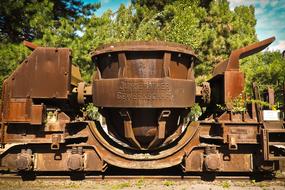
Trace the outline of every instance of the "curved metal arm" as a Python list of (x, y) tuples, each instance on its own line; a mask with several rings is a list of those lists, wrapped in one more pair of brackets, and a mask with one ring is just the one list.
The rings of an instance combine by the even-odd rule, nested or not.
[(218, 74), (222, 74), (226, 71), (231, 70), (239, 70), (239, 59), (241, 59), (251, 55), (257, 53), (261, 51), (270, 45), (275, 39), (275, 37), (272, 37), (265, 40), (255, 43), (239, 49), (237, 49), (231, 52), (231, 53), (228, 60), (222, 62), (216, 65), (213, 72), (213, 76), (220, 75)]

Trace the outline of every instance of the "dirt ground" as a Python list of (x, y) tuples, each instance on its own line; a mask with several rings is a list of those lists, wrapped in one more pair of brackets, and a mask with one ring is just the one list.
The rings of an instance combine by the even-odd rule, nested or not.
[(121, 180), (87, 180), (81, 181), (59, 180), (40, 180), (40, 179), (33, 181), (11, 180), (10, 179), (6, 180), (0, 179), (0, 189), (3, 190), (15, 189), (24, 190), (48, 189), (57, 190), (68, 190), (83, 189), (92, 190), (96, 189), (101, 190), (221, 190), (225, 189), (238, 190), (242, 189), (251, 190), (285, 190), (285, 181), (262, 182), (248, 181), (219, 181), (211, 182), (187, 180), (156, 180), (146, 179), (140, 178), (142, 179), (130, 180), (123, 179)]

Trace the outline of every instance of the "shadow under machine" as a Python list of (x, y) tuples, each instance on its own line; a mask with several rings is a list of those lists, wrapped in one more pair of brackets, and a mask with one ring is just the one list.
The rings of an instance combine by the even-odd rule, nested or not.
[[(92, 59), (96, 68), (90, 85), (81, 80), (79, 68), (71, 64), (71, 49), (65, 48), (37, 47), (29, 43), (25, 43), (33, 51), (3, 83), (0, 116), (1, 125), (0, 132), (0, 163), (1, 171), (40, 172), (104, 172), (110, 165), (123, 169), (154, 170), (180, 166), (182, 172), (211, 173), (242, 173), (274, 172), (282, 166), (281, 161), (285, 159), (285, 133), (283, 111), (269, 110), (274, 103), (274, 91), (269, 88), (267, 95), (268, 104), (266, 111), (259, 103), (261, 96), (257, 85), (253, 84), (253, 92), (255, 101), (246, 103), (242, 95), (244, 88), (244, 75), (239, 68), (239, 59), (249, 56), (264, 49), (273, 42), (273, 37), (242, 48), (232, 51), (228, 59), (215, 66), (211, 79), (199, 86), (195, 84), (194, 67), (200, 63), (191, 48), (179, 44), (163, 42), (127, 42), (104, 45), (92, 52)], [(90, 103), (94, 104), (105, 119), (106, 126), (90, 117), (88, 113), (82, 111)], [(203, 108), (199, 119), (188, 119), (191, 108), (198, 105)], [(243, 110), (235, 110), (235, 100), (243, 102)], [(223, 105), (225, 109), (220, 109), (219, 105)]]

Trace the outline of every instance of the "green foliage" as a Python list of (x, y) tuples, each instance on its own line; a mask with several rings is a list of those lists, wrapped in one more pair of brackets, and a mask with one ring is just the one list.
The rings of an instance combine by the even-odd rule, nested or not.
[(131, 1), (134, 5), (135, 4), (142, 7), (145, 6), (151, 9), (152, 9), (161, 10), (159, 11), (163, 10), (164, 6), (165, 6), (173, 1), (171, 0), (133, 0)]
[(217, 110), (219, 112), (223, 112), (228, 110), (226, 106), (227, 105), (216, 104)]
[[(267, 102), (259, 100), (250, 99), (250, 100), (245, 101), (248, 103), (254, 103), (263, 107), (270, 107), (271, 105)], [(277, 106), (276, 105), (272, 105), (272, 110), (276, 110)]]
[(0, 58), (1, 56), (0, 63), (0, 83), (1, 81), (0, 89), (0, 93), (2, 89), (2, 82), (3, 82), (5, 78), (7, 78), (10, 74), (17, 66), (22, 61), (23, 61), (30, 51), (25, 47), (23, 45), (19, 45), (11, 43), (0, 43)]
[(12, 42), (20, 42), (25, 39), (28, 40), (40, 39), (43, 35), (46, 28), (50, 28), (57, 27), (58, 23), (56, 22), (62, 18), (67, 19), (71, 21), (75, 21), (83, 16), (91, 16), (100, 6), (100, 4), (89, 4), (85, 5), (81, 0), (41, 0), (37, 1), (33, 0), (7, 0), (0, 2), (0, 22), (1, 40), (6, 40)]
[(230, 103), (232, 107), (231, 111), (234, 113), (240, 113), (246, 111), (246, 103), (243, 97), (241, 96), (243, 95), (240, 95), (238, 96), (231, 101)]
[[(188, 120), (193, 121), (197, 121), (198, 119), (202, 114), (202, 110), (200, 106), (198, 105), (200, 104), (195, 103), (191, 108), (190, 112), (187, 117)], [(187, 120), (186, 122), (188, 122)]]
[(111, 189), (114, 190), (118, 190), (126, 188), (131, 187), (131, 186), (130, 182), (122, 182), (124, 183), (120, 183), (118, 184), (112, 185)]
[(230, 185), (229, 181), (224, 181), (222, 182), (222, 186), (225, 190), (226, 189), (230, 188), (231, 185)]
[(283, 83), (285, 80), (285, 59), (283, 58), (281, 53), (277, 51), (273, 52), (268, 52), (260, 53), (256, 55), (249, 57), (244, 60), (242, 60), (242, 69), (246, 74), (246, 92), (247, 94), (251, 94), (252, 83), (253, 81), (257, 82), (261, 92), (267, 89), (268, 85), (272, 86), (275, 91), (277, 104), (278, 103), (282, 102), (282, 95)]
[(83, 114), (83, 116), (89, 118), (87, 119), (95, 120), (99, 120), (100, 115), (98, 111), (98, 108), (93, 105), (93, 103), (91, 103), (87, 104), (85, 107), (84, 106), (81, 110)]
[[(21, 44), (21, 40), (34, 40), (35, 43), (42, 46), (69, 47), (75, 50), (73, 55), (75, 59), (75, 64), (79, 65), (89, 65), (82, 68), (83, 74), (89, 78), (91, 77), (84, 73), (90, 69), (90, 57), (88, 56), (88, 52), (91, 48), (90, 44), (82, 43), (77, 33), (82, 30), (89, 21), (89, 19), (94, 12), (99, 6), (98, 4), (90, 4), (84, 5), (81, 0), (42, 0), (38, 1), (26, 0), (19, 0), (15, 1), (10, 0), (6, 1), (0, 1), (0, 11), (0, 55), (1, 59), (0, 66), (0, 84), (5, 79), (30, 52), (28, 49)], [(81, 50), (82, 44), (84, 44), (83, 48)]]
[(285, 176), (285, 174), (283, 174), (281, 170), (277, 170), (275, 173), (275, 177), (277, 178), (281, 178)]
[(139, 179), (136, 183), (136, 188), (137, 186), (140, 190), (144, 185), (145, 187), (145, 182), (143, 178)]
[(272, 108), (270, 109), (275, 110), (278, 108), (277, 105), (271, 105), (267, 102), (261, 100), (257, 100), (252, 98), (245, 100), (242, 95), (240, 95), (233, 99), (229, 102), (230, 108), (226, 108), (228, 107), (226, 105), (216, 104), (217, 111), (219, 112), (230, 111), (234, 113), (241, 113), (246, 111), (246, 107), (248, 103), (252, 104), (252, 103), (262, 106), (260, 107)]
[(254, 7), (249, 7), (243, 6), (236, 8), (233, 12), (229, 8), (229, 3), (225, 0), (213, 1), (206, 6), (201, 6), (202, 1), (196, 0), (191, 1), (177, 0), (170, 3), (165, 3), (163, 9), (151, 9), (150, 6), (139, 6), (136, 3), (136, 13), (134, 16), (134, 24), (137, 29), (133, 39), (146, 40), (160, 40), (176, 42), (191, 46), (198, 54), (202, 63), (196, 67), (196, 71), (197, 75), (209, 75), (211, 72), (214, 65), (219, 62), (228, 57), (231, 51), (232, 50), (249, 44), (256, 41), (255, 26), (256, 21), (254, 15)]
[(174, 181), (170, 181), (166, 180), (167, 181), (163, 181), (163, 185), (166, 186), (171, 186), (175, 185), (175, 182)]

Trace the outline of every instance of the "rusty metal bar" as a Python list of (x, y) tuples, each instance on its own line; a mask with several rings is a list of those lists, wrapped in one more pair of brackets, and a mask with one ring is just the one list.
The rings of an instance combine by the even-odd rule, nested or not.
[(118, 56), (119, 66), (119, 70), (118, 77), (120, 78), (124, 78), (125, 68), (127, 65), (127, 61), (125, 53), (119, 53)]
[[(259, 89), (256, 82), (254, 82), (252, 88), (253, 86), (253, 90), (254, 100), (260, 101), (261, 100), (260, 96)], [(257, 120), (258, 122), (262, 122), (262, 120), (261, 107), (259, 103), (257, 103), (259, 102), (255, 103), (256, 111)]]
[(170, 68), (169, 69), (170, 65), (171, 57), (171, 53), (165, 52), (164, 55), (163, 61), (163, 65), (164, 77), (171, 77)]
[(233, 70), (239, 70), (239, 59), (241, 59), (256, 53), (261, 51), (270, 45), (275, 39), (275, 37), (272, 37), (265, 40), (249, 45), (245, 47), (240, 48), (233, 51), (231, 53), (228, 60), (224, 61), (220, 63), (214, 68), (213, 75), (214, 76), (221, 74), (226, 71)]
[(38, 46), (39, 48), (39, 46), (31, 42), (27, 41), (23, 41), (23, 45), (27, 47), (31, 50), (33, 50), (37, 48)]

